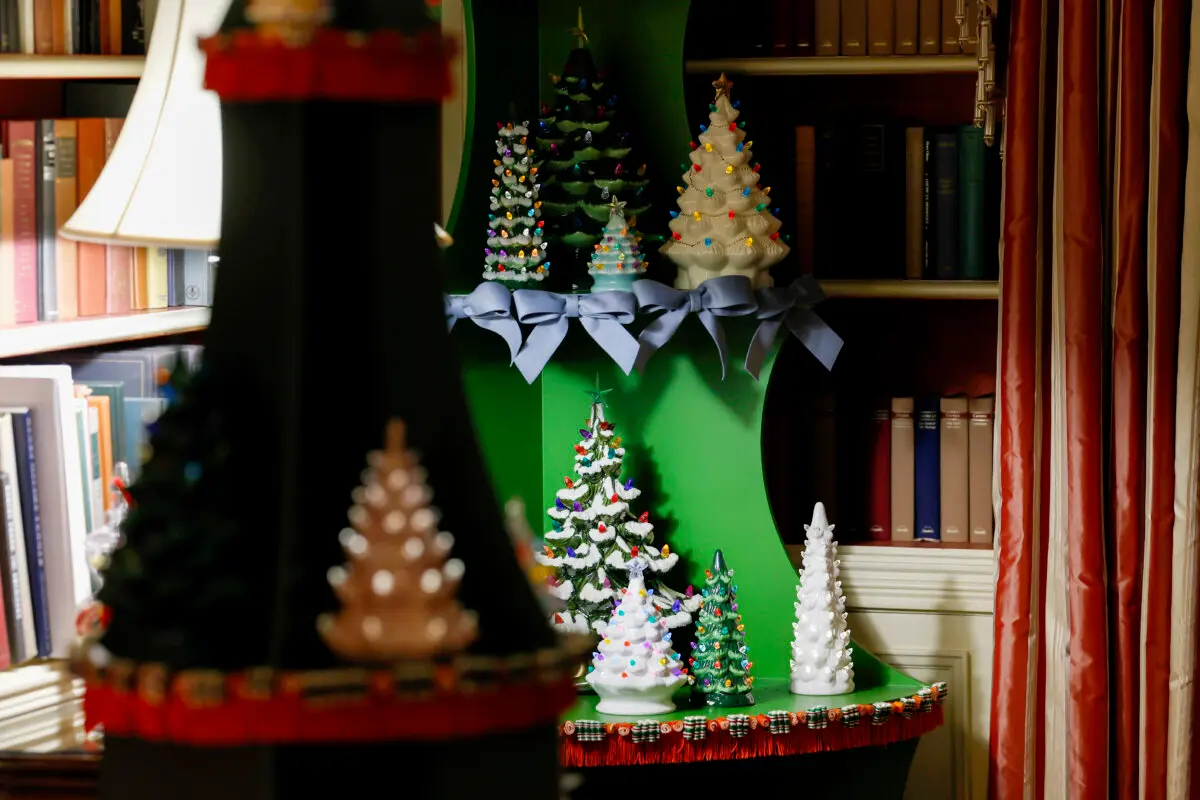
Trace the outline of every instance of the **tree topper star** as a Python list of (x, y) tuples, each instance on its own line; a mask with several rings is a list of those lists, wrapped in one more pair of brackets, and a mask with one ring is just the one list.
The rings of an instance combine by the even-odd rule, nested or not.
[(603, 395), (611, 393), (612, 389), (601, 389), (600, 386), (599, 376), (597, 372), (596, 379), (596, 385), (594, 389), (588, 389), (583, 391), (591, 396), (593, 405), (603, 405)]
[(716, 92), (714, 100), (723, 94), (728, 97), (730, 96), (730, 91), (734, 83), (726, 77), (726, 73), (722, 72), (717, 80), (713, 81), (711, 85), (713, 86)]
[(619, 212), (624, 215), (623, 209), (626, 207), (627, 203), (624, 201), (619, 201), (617, 197), (614, 195), (609, 205), (610, 212)]
[(582, 7), (578, 8), (577, 26), (570, 30), (570, 34), (577, 39), (577, 47), (581, 48), (586, 46), (589, 40), (584, 28), (582, 13)]

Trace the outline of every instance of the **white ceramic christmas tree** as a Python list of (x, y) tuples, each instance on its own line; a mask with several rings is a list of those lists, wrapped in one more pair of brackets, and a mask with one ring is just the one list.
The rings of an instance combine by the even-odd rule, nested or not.
[(517, 124), (500, 125), (496, 142), (497, 158), (493, 160), (495, 176), (492, 181), (483, 279), (519, 284), (543, 281), (550, 264), (546, 259), (538, 180), (535, 153), (530, 143), (527, 123)]
[(698, 146), (694, 145), (680, 191), (679, 212), (672, 212), (671, 236), (660, 251), (678, 266), (676, 288), (689, 291), (711, 276), (746, 275), (755, 288), (768, 288), (774, 284), (768, 270), (783, 259), (790, 250), (779, 235), (780, 221), (770, 210), (769, 187), (759, 187), (759, 164), (752, 162), (751, 142), (744, 141), (746, 134), (738, 120), (740, 113), (730, 101), (729, 91), (733, 84), (723, 73), (713, 84), (717, 94), (710, 108), (709, 124), (701, 127)]
[(592, 292), (615, 291), (630, 291), (632, 283), (648, 268), (639, 249), (640, 238), (626, 219), (624, 211), (626, 204), (614, 197), (609, 205), (610, 217), (600, 241), (595, 245), (588, 270), (594, 281)]
[(836, 695), (854, 691), (854, 673), (851, 659), (850, 636), (839, 574), (839, 563), (836, 556), (837, 545), (832, 536), (834, 526), (828, 523), (823, 504), (818, 502), (815, 506), (811, 524), (805, 526), (806, 538), (796, 612), (792, 650), (790, 689), (792, 693), (807, 695)]
[(689, 680), (680, 655), (673, 650), (666, 619), (653, 602), (653, 589), (646, 589), (642, 574), (647, 565), (634, 546), (628, 568), (630, 582), (622, 592), (608, 622), (601, 629), (601, 639), (585, 678), (601, 698), (596, 711), (607, 714), (637, 715), (669, 713), (676, 708), (671, 695)]

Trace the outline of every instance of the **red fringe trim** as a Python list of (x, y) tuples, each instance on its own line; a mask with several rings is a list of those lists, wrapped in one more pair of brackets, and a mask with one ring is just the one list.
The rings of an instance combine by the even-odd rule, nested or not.
[(408, 38), (393, 30), (365, 34), (320, 28), (306, 47), (290, 47), (279, 41), (260, 37), (253, 28), (229, 35), (216, 35), (199, 42), (207, 57), (205, 85), (225, 101), (246, 102), (322, 100), (384, 102), (440, 101), (451, 94), (450, 60), (456, 49), (456, 43), (437, 34), (427, 33)]
[(84, 699), (86, 729), (102, 725), (105, 733), (203, 746), (222, 746), (339, 741), (377, 741), (415, 739), (453, 739), (553, 724), (576, 699), (573, 677), (553, 683), (535, 683), (501, 686), (491, 689), (412, 700), (369, 693), (359, 699), (340, 697), (321, 700), (286, 693), (260, 698), (230, 696), (209, 707), (197, 706), (173, 694), (155, 705), (133, 691), (120, 691), (104, 684), (88, 683)]
[(603, 741), (582, 743), (573, 736), (560, 735), (560, 763), (566, 767), (588, 767), (683, 763), (794, 755), (890, 744), (921, 736), (939, 727), (944, 721), (943, 706), (935, 705), (928, 711), (921, 711), (908, 718), (892, 716), (885, 724), (875, 725), (867, 718), (850, 728), (836, 723), (824, 729), (792, 728), (789, 733), (772, 734), (765, 724), (753, 722), (749, 732), (741, 738), (732, 738), (727, 730), (709, 731), (704, 739), (695, 741), (683, 738), (681, 724), (665, 723), (670, 732), (660, 732), (660, 738), (654, 743), (635, 743), (630, 734), (632, 723), (617, 724), (616, 732), (607, 734)]

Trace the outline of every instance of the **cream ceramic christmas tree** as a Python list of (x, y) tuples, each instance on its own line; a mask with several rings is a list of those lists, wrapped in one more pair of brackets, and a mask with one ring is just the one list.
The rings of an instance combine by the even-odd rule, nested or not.
[(832, 537), (834, 526), (828, 523), (823, 504), (818, 502), (815, 506), (811, 524), (805, 526), (806, 538), (796, 612), (792, 650), (790, 689), (792, 693), (807, 695), (836, 695), (854, 691), (854, 673), (851, 659), (850, 636), (839, 574), (839, 563), (836, 556), (837, 546)]
[(596, 708), (600, 713), (630, 715), (670, 713), (676, 707), (671, 697), (677, 689), (689, 681), (680, 655), (673, 650), (666, 619), (653, 602), (654, 590), (646, 587), (642, 576), (647, 564), (634, 546), (628, 566), (629, 584), (621, 593), (609, 620), (601, 629), (601, 639), (586, 678), (601, 698)]
[(770, 187), (760, 187), (759, 165), (752, 161), (751, 142), (746, 141), (739, 110), (731, 103), (729, 93), (733, 83), (722, 74), (713, 84), (717, 94), (710, 108), (709, 125), (701, 127), (698, 146), (694, 144), (680, 190), (679, 212), (672, 212), (671, 236), (660, 251), (678, 266), (676, 288), (683, 290), (694, 289), (707, 278), (730, 275), (746, 275), (757, 289), (774, 285), (768, 270), (783, 259), (790, 250), (779, 235), (780, 221), (770, 211)]

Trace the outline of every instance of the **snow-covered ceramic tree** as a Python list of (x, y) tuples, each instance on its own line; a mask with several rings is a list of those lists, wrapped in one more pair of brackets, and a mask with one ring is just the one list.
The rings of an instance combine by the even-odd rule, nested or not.
[(836, 556), (837, 546), (832, 537), (834, 526), (828, 523), (823, 504), (819, 502), (815, 505), (811, 524), (805, 525), (806, 538), (796, 612), (792, 650), (790, 689), (792, 693), (807, 695), (837, 695), (854, 691), (854, 673), (851, 658), (850, 636), (839, 574), (839, 563)]
[(647, 266), (640, 251), (639, 244), (641, 238), (627, 221), (625, 215), (626, 203), (614, 197), (609, 205), (610, 216), (601, 239), (595, 246), (590, 261), (589, 273), (593, 279), (592, 292), (615, 291), (629, 291), (633, 282), (646, 270)]
[(662, 253), (679, 267), (675, 286), (682, 290), (694, 289), (707, 278), (740, 274), (749, 277), (755, 289), (774, 285), (768, 269), (783, 260), (790, 249), (779, 236), (780, 220), (770, 212), (769, 187), (759, 187), (759, 165), (752, 162), (751, 142), (746, 142), (742, 123), (737, 122), (740, 113), (731, 103), (729, 91), (732, 84), (723, 73), (713, 84), (717, 94), (710, 108), (710, 124), (702, 127), (698, 146), (694, 144), (678, 201), (680, 212), (672, 212), (671, 236), (661, 249)]
[(493, 162), (495, 176), (492, 180), (487, 242), (483, 279), (519, 284), (543, 281), (550, 266), (546, 258), (538, 180), (538, 168), (526, 123), (515, 125), (510, 122), (500, 127), (496, 141), (497, 155)]
[(637, 546), (631, 548), (631, 558), (627, 564), (629, 584), (623, 589), (607, 623), (600, 626), (601, 639), (586, 678), (601, 699), (597, 706), (599, 713), (636, 715), (668, 713), (676, 708), (672, 698), (676, 689), (688, 682), (687, 671), (679, 654), (673, 649), (666, 619), (654, 603), (655, 589), (646, 587), (643, 573), (650, 563), (639, 555)]
[[(667, 573), (679, 560), (667, 544), (655, 548), (653, 527), (647, 511), (637, 515), (629, 505), (642, 494), (630, 477), (622, 481), (620, 474), (626, 451), (612, 424), (605, 419), (603, 397), (608, 390), (589, 391), (592, 401), (587, 427), (579, 429), (580, 440), (574, 447), (574, 477), (564, 476), (564, 487), (557, 491), (554, 507), (548, 509), (552, 528), (544, 534), (545, 546), (535, 557), (539, 563), (554, 569), (550, 593), (566, 605), (550, 619), (565, 632), (587, 633), (599, 629), (608, 620), (613, 597), (618, 597), (627, 580), (625, 573), (633, 546), (639, 547), (644, 568), (651, 573)], [(677, 592), (652, 579), (653, 602), (671, 628), (691, 623), (691, 613), (700, 607), (701, 597), (689, 587), (686, 593)]]

